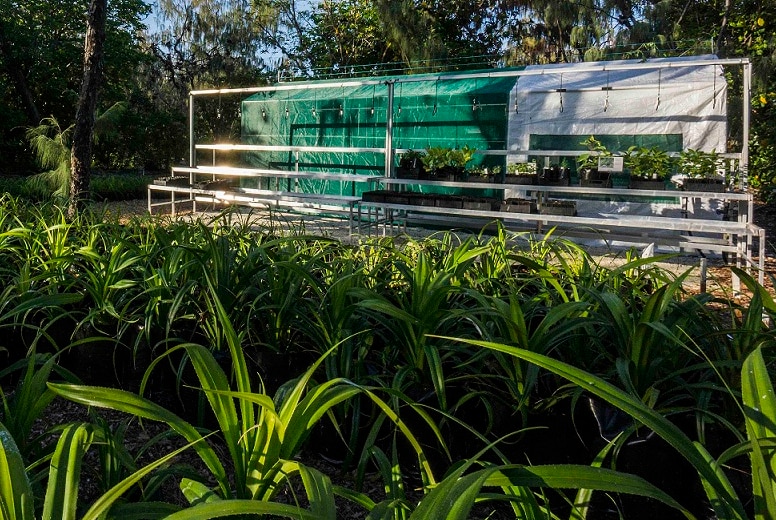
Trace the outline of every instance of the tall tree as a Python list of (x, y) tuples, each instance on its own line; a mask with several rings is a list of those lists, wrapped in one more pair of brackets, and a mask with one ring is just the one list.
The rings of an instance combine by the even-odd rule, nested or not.
[[(507, 17), (498, 0), (338, 0), (324, 0), (312, 3), (289, 0), (253, 0), (257, 23), (265, 36), (265, 42), (274, 44), (281, 52), (284, 60), (280, 65), (295, 74), (310, 75), (327, 68), (340, 72), (362, 66), (373, 66), (380, 63), (400, 63), (409, 70), (422, 71), (441, 66), (467, 67), (461, 58), (469, 59), (474, 55), (478, 66), (500, 52), (505, 34)], [(367, 67), (366, 72), (372, 72), (375, 67)]]
[(70, 203), (68, 207), (68, 216), (72, 218), (77, 212), (84, 199), (88, 196), (90, 182), (92, 142), (98, 94), (103, 74), (103, 61), (106, 20), (107, 0), (90, 0), (84, 51), (84, 73), (75, 121), (71, 158)]
[[(254, 30), (254, 16), (249, 0), (159, 0), (158, 7), (157, 32), (150, 36), (150, 51), (156, 59), (147, 71), (151, 80), (157, 102), (163, 103), (182, 117), (187, 117), (188, 92), (193, 89), (252, 86), (265, 82), (266, 63), (260, 49), (261, 35)], [(239, 100), (231, 95), (220, 99), (198, 101), (195, 125), (199, 138), (212, 139), (231, 137), (239, 133)]]
[(159, 61), (166, 78), (186, 99), (189, 89), (217, 85), (239, 86), (252, 85), (259, 79), (256, 73), (264, 68), (263, 57), (259, 51), (259, 36), (252, 29), (253, 16), (249, 0), (201, 0), (193, 2), (181, 0), (160, 0), (158, 7), (158, 32), (152, 36), (152, 51)]
[(511, 18), (506, 56), (507, 64), (546, 63), (602, 59), (608, 54), (621, 33), (628, 30), (636, 21), (637, 0), (581, 0), (577, 2), (559, 2), (551, 0), (505, 0), (505, 6)]
[(303, 33), (300, 39), (299, 49), (295, 57), (298, 67), (307, 69), (314, 74), (318, 71), (332, 72), (341, 74), (372, 67), (376, 64), (397, 61), (395, 47), (386, 40), (386, 35), (383, 30), (384, 25), (372, 0), (355, 0), (337, 1), (323, 0), (311, 14), (311, 19), (314, 29)]
[(379, 12), (388, 43), (395, 48), (406, 66), (414, 70), (432, 70), (440, 67), (465, 68), (495, 62), (494, 57), (500, 54), (506, 32), (507, 16), (500, 0), (446, 0), (373, 0)]

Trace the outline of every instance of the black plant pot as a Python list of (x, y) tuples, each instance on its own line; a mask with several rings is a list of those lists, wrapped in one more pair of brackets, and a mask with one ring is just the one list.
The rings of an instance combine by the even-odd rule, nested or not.
[(451, 166), (444, 166), (435, 170), (433, 177), (434, 180), (438, 180), (442, 181), (459, 179), (462, 178), (465, 169)]
[(396, 169), (396, 174), (397, 178), (409, 178), (414, 179), (423, 178), (425, 173), (422, 161), (419, 159), (400, 159), (399, 165)]
[(610, 187), (611, 183), (610, 172), (601, 172), (596, 168), (582, 168), (580, 171), (580, 186), (599, 187)]
[(538, 182), (540, 185), (563, 186), (569, 185), (570, 176), (568, 168), (561, 168), (558, 166), (544, 167), (538, 177)]

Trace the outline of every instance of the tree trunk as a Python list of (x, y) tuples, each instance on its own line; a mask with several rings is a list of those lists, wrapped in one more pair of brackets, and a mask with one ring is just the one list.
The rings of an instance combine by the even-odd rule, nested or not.
[(89, 193), (92, 146), (92, 142), (98, 93), (103, 74), (103, 54), (105, 35), (107, 0), (90, 0), (89, 7), (84, 56), (84, 71), (74, 128), (71, 158), (70, 201), (67, 213), (70, 218), (74, 217)]

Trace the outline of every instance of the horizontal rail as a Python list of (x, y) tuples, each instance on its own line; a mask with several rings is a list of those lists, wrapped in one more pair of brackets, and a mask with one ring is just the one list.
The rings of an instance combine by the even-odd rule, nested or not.
[(194, 90), (190, 92), (190, 96), (206, 96), (230, 94), (252, 94), (262, 92), (321, 89), (336, 87), (340, 88), (378, 85), (435, 81), (449, 81), (482, 78), (516, 78), (522, 76), (551, 75), (586, 72), (599, 72), (642, 69), (651, 70), (674, 68), (713, 66), (744, 66), (750, 63), (749, 58), (734, 58), (732, 59), (717, 59), (674, 61), (646, 61), (637, 63), (609, 62), (605, 64), (592, 64), (576, 63), (565, 65), (557, 65), (531, 69), (496, 70), (485, 72), (442, 74), (427, 74), (375, 79), (369, 79), (291, 83), (280, 83), (269, 86), (242, 88), (231, 88)]
[(495, 211), (442, 208), (407, 204), (397, 204), (377, 202), (363, 202), (359, 205), (366, 207), (391, 209), (411, 213), (450, 214), (454, 212), (456, 216), (465, 216), (485, 218), (496, 220), (550, 224), (566, 224), (586, 227), (621, 228), (628, 228), (648, 230), (655, 230), (701, 232), (744, 235), (749, 231), (747, 223), (734, 221), (713, 221), (701, 219), (647, 216), (615, 218), (570, 216), (543, 214), (503, 212)]
[(270, 151), (283, 152), (287, 151), (296, 152), (314, 152), (318, 153), (322, 152), (331, 153), (371, 153), (382, 154), (386, 152), (385, 148), (363, 147), (339, 147), (311, 146), (259, 145), (239, 144), (222, 143), (218, 144), (196, 144), (195, 149), (200, 150), (229, 151)]
[[(381, 154), (385, 153), (385, 147), (333, 147), (278, 145), (254, 145), (234, 143), (213, 143), (209, 144), (196, 144), (195, 149), (200, 150), (231, 151), (269, 151), (282, 152), (286, 151), (297, 152), (363, 153), (372, 153)], [(583, 150), (539, 150), (529, 149), (525, 150), (503, 149), (490, 149), (486, 150), (475, 150), (474, 153), (478, 155), (495, 156), (507, 156), (520, 155), (554, 157), (576, 157), (584, 154), (595, 155), (600, 155), (600, 152)], [(740, 160), (742, 153), (735, 152), (717, 153), (719, 158)], [(424, 148), (395, 148), (393, 152), (400, 155), (412, 150), (424, 151)], [(669, 156), (678, 156), (680, 152), (669, 152)], [(619, 152), (614, 151), (615, 155)]]
[(602, 188), (573, 186), (548, 186), (529, 184), (492, 183), (460, 181), (445, 181), (389, 178), (379, 177), (379, 183), (386, 185), (414, 185), (465, 188), (480, 189), (486, 190), (490, 189), (501, 190), (507, 189), (546, 193), (609, 196), (622, 196), (656, 198), (700, 198), (722, 200), (752, 201), (754, 196), (750, 193), (736, 192), (713, 192), (670, 190), (643, 190), (627, 188)]
[(172, 174), (180, 173), (225, 176), (230, 177), (284, 178), (309, 179), (315, 179), (348, 182), (363, 182), (368, 183), (375, 182), (383, 178), (380, 176), (372, 176), (365, 174), (350, 174), (319, 172), (295, 171), (255, 168), (206, 166), (199, 166), (195, 167), (171, 167)]

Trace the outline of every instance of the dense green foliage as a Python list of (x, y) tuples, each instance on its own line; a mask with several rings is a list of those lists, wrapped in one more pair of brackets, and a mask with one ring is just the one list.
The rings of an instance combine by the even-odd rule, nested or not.
[[(116, 115), (114, 130), (103, 135), (94, 149), (95, 166), (105, 169), (165, 169), (186, 155), (186, 103), (189, 90), (217, 86), (251, 86), (281, 78), (402, 72), (601, 59), (612, 59), (715, 52), (723, 57), (750, 56), (755, 66), (750, 172), (753, 186), (769, 191), (773, 185), (774, 133), (769, 116), (776, 101), (772, 71), (776, 54), (775, 7), (769, 3), (750, 1), (655, 2), (592, 0), (574, 3), (505, 1), (451, 2), (360, 0), (301, 2), (290, 0), (213, 0), (195, 3), (167, 0), (158, 3), (151, 17), (151, 4), (140, 0), (110, 2), (106, 56), (106, 79), (98, 114), (121, 102), (124, 109)], [(21, 2), (2, 0), (0, 23), (0, 172), (27, 174), (37, 170), (24, 137), (25, 128), (38, 126), (43, 118), (52, 117), (68, 128), (74, 117), (81, 71), (86, 0)], [(234, 99), (202, 104), (196, 115), (198, 136), (204, 140), (230, 139), (239, 135), (238, 106)], [(731, 76), (732, 93), (740, 91), (740, 81)], [(737, 148), (740, 135), (731, 135), (731, 148)]]
[[(769, 367), (774, 359), (774, 333), (762, 319), (776, 317), (774, 298), (742, 272), (750, 301), (682, 292), (687, 273), (676, 276), (656, 266), (655, 259), (623, 258), (619, 267), (603, 267), (576, 245), (551, 237), (535, 242), (505, 232), (462, 239), (448, 232), (419, 241), (404, 238), (367, 240), (354, 246), (303, 232), (281, 237), (271, 227), (254, 229), (229, 212), (211, 222), (188, 223), (144, 216), (120, 225), (112, 216), (86, 212), (69, 222), (54, 205), (32, 206), (6, 195), (0, 202), (0, 327), (4, 331), (0, 354), (8, 369), (0, 371), (0, 473), (14, 477), (0, 479), (0, 502), (16, 510), (7, 518), (26, 518), (66, 502), (81, 517), (92, 518), (109, 509), (115, 517), (146, 509), (152, 517), (258, 512), (302, 518), (336, 518), (342, 496), (371, 518), (436, 518), (445, 510), (461, 519), (496, 511), (494, 518), (554, 514), (579, 518), (613, 504), (628, 518), (702, 515), (709, 502), (722, 519), (774, 513), (767, 493), (774, 481)], [(30, 425), (58, 408), (55, 395), (94, 407), (119, 410), (161, 425), (143, 445), (127, 442), (126, 425), (109, 425), (100, 417), (40, 435)], [(642, 449), (673, 453), (654, 475), (627, 458)], [(339, 460), (340, 469), (353, 475), (349, 485), (331, 482), (335, 474), (308, 464), (320, 455)], [(177, 466), (161, 471), (176, 448), (189, 446), (198, 469)], [(77, 490), (81, 471), (97, 472), (100, 488), (87, 495)], [(689, 461), (677, 487), (671, 484), (677, 455)], [(747, 453), (757, 471), (748, 482), (730, 477), (748, 471)], [(181, 486), (178, 500), (160, 485), (170, 478)], [(376, 477), (385, 484), (381, 492), (362, 485)], [(32, 504), (20, 499), (28, 484), (36, 499)], [(577, 496), (558, 497), (559, 490), (581, 487)], [(651, 497), (666, 506), (628, 498), (624, 494)], [(649, 431), (667, 440), (665, 447), (655, 443)], [(636, 421), (617, 419), (616, 408)], [(745, 496), (763, 496), (752, 505)]]
[[(112, 201), (135, 200), (144, 198), (147, 194), (147, 186), (150, 181), (150, 177), (131, 171), (129, 172), (97, 173), (92, 177), (92, 199), (97, 202)], [(45, 201), (58, 200), (55, 194), (57, 185), (44, 176), (40, 177), (20, 177), (2, 176), (0, 180), (0, 192), (4, 193), (30, 201)]]

